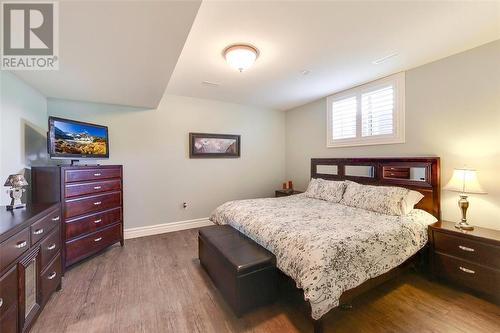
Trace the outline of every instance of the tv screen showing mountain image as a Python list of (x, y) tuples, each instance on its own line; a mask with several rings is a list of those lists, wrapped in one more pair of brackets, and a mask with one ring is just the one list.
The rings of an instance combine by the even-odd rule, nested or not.
[(52, 158), (105, 158), (109, 157), (108, 129), (104, 126), (86, 123), (65, 119), (51, 117), (49, 120), (49, 151)]

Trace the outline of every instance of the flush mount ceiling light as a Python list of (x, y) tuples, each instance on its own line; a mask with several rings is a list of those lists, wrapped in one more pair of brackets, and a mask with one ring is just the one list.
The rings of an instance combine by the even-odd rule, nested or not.
[(241, 72), (249, 68), (255, 62), (258, 57), (259, 53), (258, 49), (250, 45), (246, 44), (238, 44), (236, 45), (232, 45), (223, 50), (223, 55), (229, 66)]

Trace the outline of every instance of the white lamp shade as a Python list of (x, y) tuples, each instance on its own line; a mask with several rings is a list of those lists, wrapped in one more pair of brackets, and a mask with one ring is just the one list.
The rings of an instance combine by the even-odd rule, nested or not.
[(486, 193), (479, 183), (477, 177), (476, 171), (469, 169), (454, 169), (453, 175), (448, 183), (444, 188), (446, 190), (458, 192), (463, 193), (469, 193), (484, 194)]
[(254, 64), (258, 56), (258, 51), (254, 48), (248, 45), (235, 45), (228, 48), (224, 51), (224, 56), (229, 66), (240, 71), (241, 72), (247, 69)]

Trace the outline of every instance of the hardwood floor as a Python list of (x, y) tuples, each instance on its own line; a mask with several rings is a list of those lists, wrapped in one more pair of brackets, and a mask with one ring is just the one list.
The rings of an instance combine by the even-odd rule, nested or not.
[[(200, 266), (197, 257), (197, 230), (188, 230), (156, 236), (127, 240), (124, 248), (115, 245), (102, 254), (84, 262), (68, 271), (63, 280), (63, 290), (55, 294), (45, 308), (31, 332), (35, 333), (56, 332), (86, 333), (97, 332), (172, 332), (177, 333), (190, 332), (248, 332), (257, 333), (312, 332), (312, 325), (294, 305), (281, 301), (271, 306), (257, 310), (239, 319), (232, 314)], [(500, 332), (500, 307), (478, 298), (430, 281), (417, 274), (409, 273), (370, 292), (356, 301), (351, 311), (338, 311), (327, 317), (325, 324), (325, 333), (356, 332), (436, 332), (451, 333)]]

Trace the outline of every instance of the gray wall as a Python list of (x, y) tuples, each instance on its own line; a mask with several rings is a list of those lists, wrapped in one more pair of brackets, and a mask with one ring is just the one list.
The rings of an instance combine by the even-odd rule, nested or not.
[[(19, 79), (10, 72), (0, 71), (0, 181), (2, 186), (9, 174), (22, 173), (26, 171), (26, 175), (29, 181), (29, 170), (24, 170), (31, 166), (47, 163), (46, 145), (47, 115), (47, 105), (46, 98), (36, 90)], [(8, 195), (2, 190), (0, 196), (0, 204), (4, 205), (10, 202)]]
[[(279, 187), (285, 176), (284, 153), (285, 147), (284, 112), (261, 109), (240, 105), (202, 99), (165, 95), (157, 110), (139, 110), (126, 107), (48, 99), (48, 114), (108, 125), (110, 138), (110, 160), (100, 162), (106, 164), (124, 164), (124, 194), (125, 228), (144, 226), (207, 217), (215, 207), (228, 200), (257, 197), (272, 196), (274, 189)], [(241, 134), (241, 159), (189, 159), (188, 132)], [(182, 208), (183, 201), (189, 204), (187, 209)]]
[[(326, 148), (326, 97), (314, 102), (286, 112), (286, 171), (287, 179), (291, 179), (303, 190), (308, 182), (310, 170), (310, 157), (373, 157), (396, 156), (441, 156), (442, 183), (443, 187), (451, 176), (453, 168), (465, 166), (477, 169), (480, 182), (489, 193), (488, 195), (471, 195), (469, 214), (471, 223), (492, 228), (500, 229), (500, 153), (500, 40), (408, 71), (406, 75), (406, 143), (400, 144), (339, 148)], [(457, 205), (458, 193), (443, 191), (442, 202), (443, 218), (458, 220), (460, 213)]]

